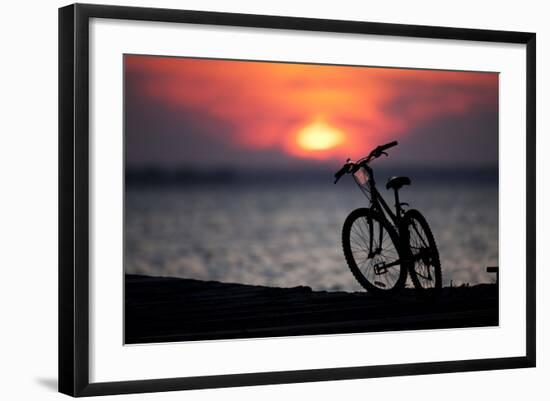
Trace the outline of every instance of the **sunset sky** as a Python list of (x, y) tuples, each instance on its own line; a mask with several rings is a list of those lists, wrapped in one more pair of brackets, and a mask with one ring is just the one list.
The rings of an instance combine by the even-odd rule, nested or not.
[(432, 166), (444, 165), (495, 166), (498, 161), (498, 73), (484, 73), (276, 63), (126, 55), (124, 60), (125, 84), (125, 129), (127, 165), (131, 167), (155, 167), (170, 168), (191, 165), (198, 167), (234, 166), (239, 167), (290, 168), (315, 164), (337, 165), (349, 157), (353, 159), (363, 157), (374, 146), (396, 139), (401, 145), (391, 151), (396, 163)]

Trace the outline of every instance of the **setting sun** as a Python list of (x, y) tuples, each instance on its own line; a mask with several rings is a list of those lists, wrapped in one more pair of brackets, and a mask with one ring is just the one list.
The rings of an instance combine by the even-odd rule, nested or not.
[[(365, 156), (375, 146), (395, 139), (415, 144), (408, 157), (424, 164), (425, 155), (420, 150), (430, 148), (434, 158), (449, 163), (452, 158), (459, 165), (462, 159), (471, 155), (471, 148), (441, 152), (434, 149), (441, 144), (441, 131), (453, 131), (455, 139), (467, 135), (471, 142), (484, 133), (484, 128), (475, 133), (468, 128), (483, 116), (483, 125), (496, 131), (494, 115), (498, 115), (498, 74), (467, 72), (266, 62), (130, 55), (124, 57), (126, 98), (131, 100), (128, 117), (130, 125), (126, 129), (136, 132), (136, 139), (128, 153), (129, 160), (138, 164), (157, 163), (174, 166), (199, 161), (200, 165), (257, 164), (271, 168), (288, 167), (294, 163), (325, 164)], [(481, 149), (476, 157), (479, 163), (485, 163), (485, 154)], [(456, 124), (465, 117), (465, 128)], [(208, 161), (200, 153), (209, 150)]]
[(339, 130), (329, 125), (323, 121), (315, 121), (299, 131), (296, 138), (296, 142), (301, 149), (308, 151), (322, 151), (334, 148), (340, 145), (344, 142), (344, 134)]

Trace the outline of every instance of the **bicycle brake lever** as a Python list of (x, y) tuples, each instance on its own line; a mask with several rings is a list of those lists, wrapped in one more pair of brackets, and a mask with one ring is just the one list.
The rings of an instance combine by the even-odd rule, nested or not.
[(380, 155), (385, 155), (387, 158), (389, 156), (387, 152), (383, 151), (382, 152), (381, 150)]

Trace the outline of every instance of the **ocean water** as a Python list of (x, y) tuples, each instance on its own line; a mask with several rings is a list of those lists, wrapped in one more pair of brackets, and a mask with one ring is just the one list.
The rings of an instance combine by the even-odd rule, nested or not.
[[(284, 184), (194, 185), (186, 187), (128, 187), (125, 199), (125, 254), (124, 267), (126, 273), (167, 276), (284, 287), (303, 285), (319, 290), (359, 291), (363, 288), (357, 284), (346, 264), (341, 245), (341, 229), (346, 216), (354, 209), (368, 205), (360, 191), (349, 182), (345, 185), (291, 183)], [(498, 265), (498, 186), (463, 182), (446, 186), (432, 185), (415, 185), (401, 189), (401, 200), (422, 212), (430, 224), (440, 251), (444, 286), (466, 283), (474, 284), (494, 281), (494, 275), (485, 272), (487, 266)], [(380, 188), (389, 204), (393, 203), (391, 193)]]

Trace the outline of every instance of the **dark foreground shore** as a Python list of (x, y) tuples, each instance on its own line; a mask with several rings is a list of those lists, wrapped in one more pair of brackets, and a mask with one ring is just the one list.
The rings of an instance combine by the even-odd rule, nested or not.
[(468, 287), (444, 288), (439, 303), (430, 303), (416, 299), (413, 289), (406, 289), (400, 296), (389, 299), (381, 299), (366, 293), (312, 291), (309, 287), (277, 288), (173, 278), (125, 275), (125, 344), (198, 340), (367, 332), (424, 329), (474, 327), (498, 325), (498, 290), (495, 284), (484, 284)]

